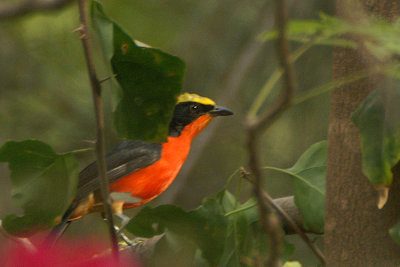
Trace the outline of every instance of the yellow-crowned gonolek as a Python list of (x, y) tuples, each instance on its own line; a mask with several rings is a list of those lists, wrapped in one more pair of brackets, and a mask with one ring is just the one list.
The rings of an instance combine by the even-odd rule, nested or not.
[[(168, 142), (160, 143), (149, 143), (138, 140), (126, 140), (119, 143), (106, 155), (107, 175), (110, 185), (110, 191), (128, 193), (141, 201), (134, 203), (126, 203), (119, 201), (114, 201), (113, 207), (114, 213), (121, 213), (123, 209), (139, 206), (155, 198), (167, 189), (176, 177), (188, 155), (193, 138), (207, 126), (214, 117), (221, 116), (226, 116), (234, 114), (229, 109), (219, 106), (211, 99), (193, 94), (185, 93), (179, 96), (169, 128)], [(82, 170), (79, 175), (79, 183), (76, 196), (71, 205), (64, 215), (58, 228), (69, 221), (79, 218), (90, 212), (102, 210), (102, 205), (100, 201), (100, 190), (96, 163), (94, 162)]]

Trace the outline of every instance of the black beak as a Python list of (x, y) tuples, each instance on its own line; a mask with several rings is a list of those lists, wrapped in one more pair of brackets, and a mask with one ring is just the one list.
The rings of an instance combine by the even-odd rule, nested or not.
[(226, 116), (233, 115), (233, 112), (225, 107), (215, 105), (213, 109), (208, 112), (211, 116)]

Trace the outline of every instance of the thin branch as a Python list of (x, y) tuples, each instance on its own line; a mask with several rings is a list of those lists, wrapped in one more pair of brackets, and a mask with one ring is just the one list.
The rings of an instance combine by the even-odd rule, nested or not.
[[(258, 155), (255, 149), (255, 145), (257, 142), (255, 136), (251, 137), (251, 134), (248, 140), (249, 160), (249, 164), (251, 169), (258, 173), (253, 175), (257, 178), (253, 185), (254, 194), (256, 197), (259, 209), (260, 219), (260, 223), (263, 230), (268, 236), (269, 240), (269, 256), (266, 261), (265, 266), (272, 267), (276, 267), (281, 266), (281, 262), (280, 257), (283, 251), (283, 234), (281, 226), (279, 220), (274, 213), (270, 212), (269, 208), (266, 204), (271, 204), (264, 201), (262, 192), (261, 183), (261, 173), (259, 167), (259, 160)], [(243, 177), (247, 177), (250, 175), (243, 167), (241, 171)]]
[(288, 16), (286, 5), (286, 0), (276, 0), (276, 23), (279, 33), (276, 46), (280, 64), (284, 72), (284, 77), (285, 90), (280, 94), (279, 98), (271, 108), (255, 119), (249, 118), (247, 122), (248, 128), (254, 131), (262, 132), (266, 130), (286, 109), (290, 107), (296, 85), (294, 68), (290, 59), (290, 54), (289, 43), (287, 37), (286, 29)]
[(283, 239), (282, 230), (276, 216), (268, 210), (267, 204), (264, 200), (264, 196), (262, 188), (262, 175), (259, 152), (259, 139), (261, 135), (290, 105), (295, 87), (295, 76), (293, 67), (290, 61), (290, 53), (289, 44), (287, 38), (286, 28), (288, 16), (286, 4), (286, 0), (276, 0), (276, 12), (275, 19), (279, 34), (277, 41), (277, 51), (280, 64), (284, 72), (284, 82), (285, 86), (283, 91), (280, 95), (276, 102), (259, 117), (254, 118), (248, 116), (246, 121), (247, 133), (247, 146), (249, 157), (249, 166), (255, 178), (254, 185), (254, 191), (258, 204), (260, 216), (260, 222), (263, 229), (268, 235), (270, 240), (269, 255), (266, 262), (266, 266), (276, 267), (281, 265), (280, 257), (282, 250), (282, 243)]
[[(284, 224), (285, 224), (298, 234), (306, 244), (318, 258), (322, 264), (326, 264), (324, 256), (322, 253), (308, 237), (300, 226), (288, 214), (282, 206), (282, 204), (273, 199), (265, 190), (262, 190), (262, 194), (265, 201), (270, 206), (275, 210), (280, 218), (284, 220)], [(254, 184), (254, 181), (249, 178), (249, 173), (242, 169), (243, 177), (251, 183)]]
[(7, 5), (4, 7), (0, 8), (0, 20), (15, 18), (29, 13), (41, 11), (49, 11), (63, 8), (65, 6), (73, 2), (75, 0), (55, 0), (51, 1), (39, 0), (27, 0), (23, 2), (11, 5)]
[[(273, 200), (275, 204), (276, 205), (280, 207), (293, 221), (295, 225), (296, 225), (305, 233), (322, 234), (320, 233), (316, 233), (312, 231), (304, 229), (303, 225), (304, 223), (302, 216), (299, 210), (294, 201), (294, 196), (289, 196), (285, 197), (277, 198)], [(277, 214), (278, 216), (281, 220), (285, 234), (287, 235), (291, 235), (298, 234), (296, 231), (289, 222), (278, 213)]]
[(87, 13), (86, 0), (79, 0), (79, 8), (81, 25), (78, 30), (79, 30), (88, 70), (92, 91), (96, 120), (96, 151), (99, 180), (104, 207), (105, 217), (108, 222), (109, 229), (114, 257), (118, 258), (118, 242), (114, 226), (111, 207), (112, 205), (112, 200), (109, 193), (109, 185), (106, 173), (105, 151), (104, 146), (104, 118), (101, 95), (101, 85), (96, 75), (91, 45), (89, 39), (89, 35), (87, 19)]

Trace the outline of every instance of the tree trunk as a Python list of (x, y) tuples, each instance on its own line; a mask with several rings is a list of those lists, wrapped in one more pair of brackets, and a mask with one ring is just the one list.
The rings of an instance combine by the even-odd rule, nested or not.
[[(376, 206), (377, 195), (374, 189), (362, 172), (362, 168), (359, 131), (349, 118), (371, 91), (384, 85), (382, 77), (375, 76), (337, 88), (332, 95), (330, 121), (328, 135), (328, 158), (326, 204), (325, 235), (325, 252), (328, 266), (346, 267), (369, 266), (400, 266), (400, 248), (389, 236), (388, 231), (400, 218), (400, 169), (398, 165), (394, 170), (395, 175), (393, 184), (390, 189), (389, 200), (381, 211)], [(367, 68), (376, 62), (363, 52), (341, 48), (335, 48), (334, 52), (333, 73), (335, 79)], [(395, 18), (399, 13), (400, 2), (384, 0), (357, 0), (356, 2), (367, 12), (371, 12), (388, 20)], [(346, 0), (336, 0), (338, 15), (343, 18), (350, 18), (358, 11), (350, 9)]]

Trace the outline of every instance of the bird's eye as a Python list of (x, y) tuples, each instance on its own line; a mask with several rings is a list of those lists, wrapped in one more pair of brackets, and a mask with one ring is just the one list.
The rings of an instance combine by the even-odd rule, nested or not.
[(196, 113), (200, 112), (199, 111), (199, 106), (197, 105), (192, 105), (190, 106), (191, 112)]

